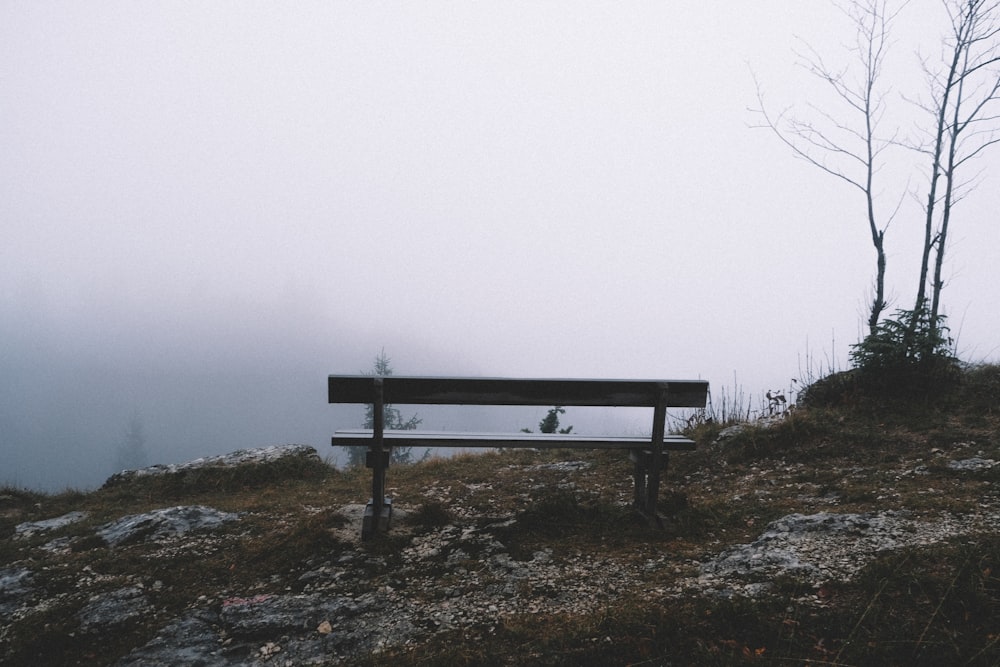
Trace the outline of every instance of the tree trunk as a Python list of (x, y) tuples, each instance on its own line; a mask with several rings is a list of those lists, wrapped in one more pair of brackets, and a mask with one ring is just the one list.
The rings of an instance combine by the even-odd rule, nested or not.
[[(961, 40), (957, 38), (948, 72), (937, 101), (934, 148), (931, 155), (932, 162), (926, 211), (924, 241), (916, 298), (913, 310), (913, 316), (909, 321), (904, 342), (905, 348), (909, 354), (922, 352), (914, 349), (917, 324), (922, 319), (918, 316), (927, 306), (927, 282), (930, 264), (930, 256), (935, 247), (938, 249), (936, 258), (935, 286), (931, 293), (938, 296), (941, 289), (937, 286), (938, 272), (943, 260), (943, 244), (941, 234), (935, 232), (935, 219), (938, 181), (942, 174), (941, 162), (948, 128), (947, 112), (950, 99), (955, 87), (962, 51)], [(946, 204), (946, 217), (949, 212), (950, 200)], [(933, 317), (930, 325), (934, 327)]]

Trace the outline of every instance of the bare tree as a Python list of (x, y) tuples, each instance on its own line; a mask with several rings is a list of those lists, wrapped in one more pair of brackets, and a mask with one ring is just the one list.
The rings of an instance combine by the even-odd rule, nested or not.
[[(942, 64), (937, 68), (924, 59), (922, 63), (928, 84), (930, 102), (918, 104), (934, 119), (927, 141), (908, 144), (930, 158), (929, 188), (925, 206), (924, 244), (914, 314), (927, 310), (930, 341), (937, 337), (940, 315), (940, 295), (944, 285), (942, 273), (953, 208), (978, 179), (978, 174), (961, 182), (958, 174), (966, 164), (982, 155), (985, 150), (1000, 141), (1000, 118), (994, 108), (1000, 97), (1000, 3), (993, 0), (942, 0), (950, 22), (949, 31), (943, 42)], [(934, 266), (930, 297), (926, 296), (932, 253)], [(913, 344), (913, 333), (911, 329), (908, 343)], [(914, 316), (911, 326), (918, 320)]]
[(873, 334), (887, 304), (885, 293), (886, 255), (884, 247), (885, 233), (899, 207), (885, 218), (876, 211), (876, 183), (883, 152), (895, 144), (895, 132), (888, 135), (881, 134), (888, 90), (882, 87), (881, 76), (889, 45), (890, 26), (903, 6), (893, 7), (888, 0), (856, 0), (839, 6), (854, 28), (855, 41), (846, 47), (853, 65), (838, 70), (828, 65), (820, 54), (807, 45), (798, 53), (800, 65), (812, 75), (827, 85), (833, 94), (833, 108), (821, 108), (811, 104), (808, 119), (790, 114), (789, 107), (775, 115), (767, 109), (760, 84), (755, 77), (758, 106), (753, 110), (762, 120), (753, 127), (770, 129), (799, 158), (855, 188), (863, 196), (868, 228), (876, 255), (876, 274), (868, 320), (869, 329)]

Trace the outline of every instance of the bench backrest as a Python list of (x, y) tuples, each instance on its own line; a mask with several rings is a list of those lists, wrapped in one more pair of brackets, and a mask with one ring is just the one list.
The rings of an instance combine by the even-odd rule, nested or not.
[(328, 385), (329, 403), (377, 403), (380, 391), (383, 404), (502, 405), (640, 407), (657, 407), (665, 396), (664, 407), (703, 408), (706, 403), (709, 382), (697, 380), (649, 380), (470, 378), (356, 375), (330, 375)]

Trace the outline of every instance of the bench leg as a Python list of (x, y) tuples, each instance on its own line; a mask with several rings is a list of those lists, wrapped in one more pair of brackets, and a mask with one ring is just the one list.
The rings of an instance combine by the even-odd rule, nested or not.
[(373, 470), (372, 486), (372, 497), (366, 508), (362, 522), (361, 541), (371, 540), (379, 534), (387, 532), (390, 528), (392, 511), (391, 500), (385, 494), (385, 481), (392, 448), (384, 446), (384, 406), (382, 377), (376, 377), (373, 407), (373, 442), (366, 455), (366, 466)]
[(663, 525), (657, 513), (657, 505), (661, 475), (667, 468), (669, 457), (667, 451), (661, 451), (658, 463), (654, 463), (657, 457), (648, 449), (630, 451), (630, 457), (634, 464), (634, 507), (653, 524)]
[(654, 410), (654, 417), (650, 450), (645, 487), (646, 496), (643, 505), (644, 512), (651, 522), (662, 525), (657, 513), (657, 504), (661, 472), (665, 469), (667, 462), (667, 453), (664, 449), (663, 444), (666, 426), (666, 407), (668, 403), (666, 392), (663, 390)]
[(646, 488), (647, 464), (643, 451), (632, 451), (631, 456), (634, 463), (634, 498), (633, 505), (641, 512), (643, 512), (646, 500)]
[(661, 453), (658, 458), (655, 453), (650, 456), (650, 465), (649, 465), (645, 491), (646, 495), (644, 506), (645, 511), (650, 520), (659, 523), (659, 519), (657, 513), (657, 503), (658, 499), (661, 474), (661, 466), (665, 465), (665, 453)]
[(662, 527), (662, 520), (658, 513), (657, 508), (661, 477), (668, 467), (669, 457), (668, 452), (664, 451), (660, 453), (659, 462), (656, 456), (651, 456), (651, 462), (646, 487), (646, 496), (645, 508), (646, 514), (650, 521), (656, 524), (657, 526)]
[(385, 481), (391, 455), (391, 448), (370, 448), (366, 455), (366, 466), (372, 469), (372, 496), (366, 508), (362, 524), (361, 538), (364, 542), (374, 538), (377, 534), (386, 532), (390, 529), (392, 511), (391, 498), (385, 495)]
[(392, 499), (389, 497), (383, 497), (381, 505), (377, 507), (375, 502), (369, 502), (366, 507), (362, 523), (361, 537), (362, 541), (368, 541), (373, 539), (379, 534), (388, 532), (390, 526), (392, 515)]

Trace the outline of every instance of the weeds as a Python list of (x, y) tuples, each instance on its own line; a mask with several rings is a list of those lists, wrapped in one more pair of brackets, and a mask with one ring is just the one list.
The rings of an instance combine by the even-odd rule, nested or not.
[(709, 389), (705, 408), (693, 411), (683, 420), (676, 418), (673, 430), (684, 432), (691, 432), (705, 425), (709, 425), (719, 428), (731, 425), (750, 421), (753, 414), (753, 409), (751, 401), (741, 385), (737, 383), (734, 376), (734, 383), (732, 388), (721, 387), (717, 396)]
[(449, 524), (453, 519), (453, 515), (443, 503), (435, 501), (431, 501), (423, 504), (415, 511), (410, 513), (407, 518), (407, 523), (425, 530), (429, 530), (442, 527)]
[(865, 601), (862, 612), (854, 617), (841, 613), (835, 618), (842, 628), (851, 627), (840, 644), (835, 660), (856, 664), (864, 660), (887, 664), (939, 665), (947, 664), (995, 665), (1000, 658), (996, 637), (995, 619), (1000, 603), (1000, 581), (992, 574), (1000, 563), (1000, 542), (993, 536), (967, 543), (955, 543), (920, 549), (909, 549), (888, 556), (865, 569), (850, 593), (853, 597)]

